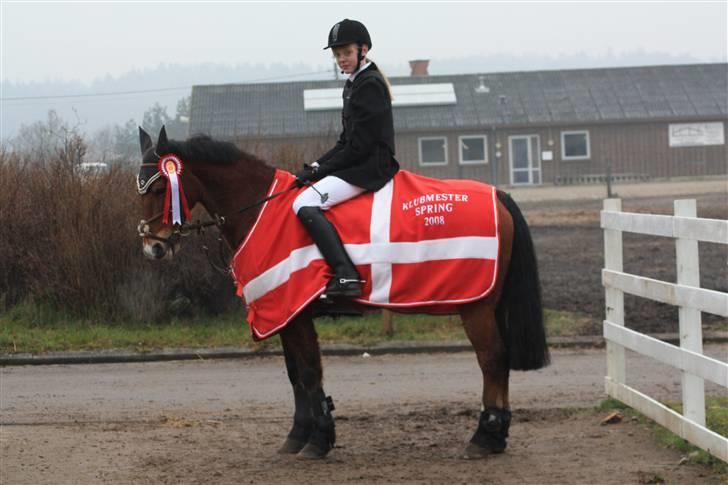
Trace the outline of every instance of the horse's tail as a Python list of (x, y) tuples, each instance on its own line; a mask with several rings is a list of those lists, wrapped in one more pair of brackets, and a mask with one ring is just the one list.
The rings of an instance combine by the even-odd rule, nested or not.
[(536, 257), (532, 240), (528, 226), (520, 210), (509, 194), (498, 190), (497, 197), (511, 215), (513, 222), (513, 237), (510, 262), (500, 300), (496, 309), (496, 316), (501, 335), (505, 336), (510, 368), (516, 370), (531, 370), (543, 367), (550, 363), (550, 357), (546, 341), (540, 286)]

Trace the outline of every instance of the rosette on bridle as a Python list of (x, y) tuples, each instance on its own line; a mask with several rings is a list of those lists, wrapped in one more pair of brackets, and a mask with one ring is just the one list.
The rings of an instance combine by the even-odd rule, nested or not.
[(171, 211), (172, 217), (172, 224), (177, 224), (181, 225), (185, 220), (191, 219), (188, 203), (182, 185), (181, 176), (183, 169), (181, 160), (176, 156), (172, 154), (168, 154), (161, 157), (159, 163), (159, 171), (167, 180), (164, 205), (163, 217), (162, 222), (169, 225), (169, 216)]

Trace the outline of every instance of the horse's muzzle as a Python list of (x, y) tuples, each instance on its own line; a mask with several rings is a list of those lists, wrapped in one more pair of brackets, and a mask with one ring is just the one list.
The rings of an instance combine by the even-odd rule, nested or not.
[(182, 234), (180, 230), (168, 230), (167, 234), (162, 235), (152, 233), (146, 220), (141, 220), (137, 228), (138, 234), (143, 240), (143, 251), (145, 256), (149, 259), (159, 260), (164, 258), (171, 259), (178, 248)]
[(147, 259), (158, 260), (165, 258), (169, 250), (166, 244), (162, 242), (156, 241), (145, 241), (143, 245), (143, 251), (144, 255)]
[(155, 259), (162, 259), (166, 254), (166, 250), (163, 244), (157, 242), (152, 245), (152, 254)]
[(154, 260), (160, 260), (164, 259), (171, 260), (179, 248), (179, 241), (175, 238), (166, 238), (163, 240), (145, 240), (143, 246), (143, 252), (146, 258)]

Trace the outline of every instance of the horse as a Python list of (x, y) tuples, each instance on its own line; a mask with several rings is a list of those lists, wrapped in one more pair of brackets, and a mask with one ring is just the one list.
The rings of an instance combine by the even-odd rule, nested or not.
[[(480, 300), (456, 305), (465, 331), (474, 349), (482, 375), (482, 405), (476, 429), (464, 451), (464, 458), (480, 458), (505, 451), (511, 418), (508, 387), (510, 370), (533, 370), (549, 365), (550, 357), (546, 342), (536, 257), (528, 226), (519, 208), (508, 194), (498, 189), (496, 202), (499, 224), (498, 274), (493, 290)], [(142, 219), (139, 228), (144, 254), (153, 260), (171, 259), (179, 253), (182, 235), (201, 224), (169, 222), (169, 203), (164, 198), (172, 179), (163, 176), (159, 167), (160, 155), (171, 154), (183, 163), (184, 170), (177, 174), (189, 207), (202, 206), (214, 219), (206, 224), (218, 226), (223, 238), (233, 250), (239, 246), (253, 225), (277, 170), (260, 159), (237, 148), (233, 143), (215, 140), (206, 136), (196, 136), (184, 141), (169, 140), (163, 126), (155, 145), (149, 135), (140, 127), (141, 165), (136, 187), (141, 196)], [(278, 453), (295, 454), (302, 459), (321, 459), (334, 448), (336, 437), (332, 399), (324, 393), (321, 354), (313, 319), (313, 303), (279, 331), (288, 377), (293, 390), (294, 402), (293, 424)]]

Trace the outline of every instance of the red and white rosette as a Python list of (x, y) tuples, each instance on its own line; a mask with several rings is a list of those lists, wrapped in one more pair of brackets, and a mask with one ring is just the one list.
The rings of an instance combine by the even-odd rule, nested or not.
[(159, 171), (168, 181), (165, 195), (163, 224), (169, 224), (169, 216), (171, 207), (172, 219), (172, 224), (182, 224), (183, 220), (189, 220), (191, 217), (181, 180), (181, 175), (183, 168), (181, 160), (176, 156), (172, 154), (168, 154), (161, 157), (159, 163)]

